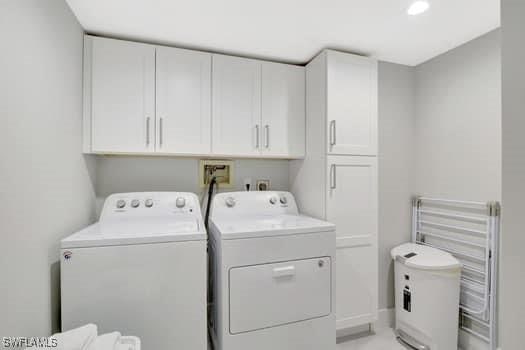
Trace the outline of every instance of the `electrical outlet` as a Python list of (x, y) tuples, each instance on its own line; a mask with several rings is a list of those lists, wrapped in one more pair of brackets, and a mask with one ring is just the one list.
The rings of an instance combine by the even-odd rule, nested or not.
[(201, 160), (199, 168), (199, 182), (201, 187), (205, 187), (209, 184), (211, 179), (215, 176), (216, 180), (220, 187), (226, 188), (233, 187), (234, 183), (234, 172), (233, 161), (223, 160)]
[(262, 180), (257, 180), (256, 185), (256, 190), (259, 191), (266, 191), (270, 190), (270, 181), (268, 180), (264, 180), (260, 179)]

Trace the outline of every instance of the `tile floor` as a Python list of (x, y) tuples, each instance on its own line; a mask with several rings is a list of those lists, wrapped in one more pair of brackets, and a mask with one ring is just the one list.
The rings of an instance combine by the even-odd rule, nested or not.
[(336, 350), (406, 350), (407, 348), (400, 344), (396, 339), (392, 329), (388, 328), (379, 331), (373, 334), (365, 334), (347, 337), (348, 338), (339, 339), (339, 343), (337, 345)]

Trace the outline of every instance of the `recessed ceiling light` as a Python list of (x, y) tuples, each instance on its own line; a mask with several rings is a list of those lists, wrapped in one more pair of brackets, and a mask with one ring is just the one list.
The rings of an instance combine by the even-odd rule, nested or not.
[(430, 5), (427, 0), (419, 0), (414, 2), (410, 5), (410, 6), (407, 11), (408, 14), (413, 16), (418, 15), (423, 13), (429, 9)]

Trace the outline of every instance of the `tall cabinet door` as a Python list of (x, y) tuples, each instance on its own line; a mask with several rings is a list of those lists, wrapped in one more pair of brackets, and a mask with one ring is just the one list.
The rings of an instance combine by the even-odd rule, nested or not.
[(350, 155), (377, 155), (377, 150), (377, 62), (369, 58), (332, 51), (327, 51), (327, 137), (329, 154)]
[(157, 47), (156, 60), (156, 108), (156, 124), (157, 128), (156, 147), (157, 152), (185, 154), (208, 154), (211, 150), (211, 54), (166, 47)]
[(377, 233), (378, 229), (377, 204), (377, 157), (351, 157), (329, 156), (327, 160), (327, 220), (336, 225), (336, 311), (337, 329), (343, 329), (373, 322), (377, 319), (378, 273)]
[(117, 40), (93, 37), (91, 44), (91, 61), (91, 92), (92, 152), (134, 152), (141, 153), (154, 151), (155, 95), (155, 47), (150, 45), (129, 42)]
[(244, 156), (259, 155), (262, 143), (261, 136), (260, 114), (261, 110), (261, 62), (248, 59), (218, 55), (213, 55), (212, 104), (212, 153), (218, 155), (233, 155)]
[(304, 67), (268, 62), (262, 62), (262, 153), (266, 155), (281, 156), (304, 157), (305, 153), (305, 71)]

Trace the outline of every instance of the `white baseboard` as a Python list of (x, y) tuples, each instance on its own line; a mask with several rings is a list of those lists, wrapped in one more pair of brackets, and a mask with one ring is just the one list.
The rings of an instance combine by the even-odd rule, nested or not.
[(337, 338), (342, 338), (346, 339), (361, 335), (364, 333), (377, 332), (387, 328), (391, 328), (394, 326), (395, 316), (395, 311), (392, 307), (391, 309), (384, 309), (378, 310), (378, 319), (371, 324), (367, 324), (350, 328), (339, 330), (337, 332)]
[(374, 331), (378, 331), (382, 330), (386, 328), (393, 328), (395, 324), (395, 309), (393, 308), (390, 308), (386, 309), (382, 309), (378, 310), (378, 320), (372, 324), (372, 330)]
[(345, 341), (356, 336), (360, 336), (366, 333), (369, 333), (371, 329), (370, 324), (365, 324), (367, 325), (364, 325), (348, 328), (336, 330), (336, 338), (342, 341)]
[(478, 338), (468, 333), (461, 330), (459, 332), (459, 345), (462, 350), (489, 350), (490, 347), (489, 344)]

